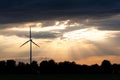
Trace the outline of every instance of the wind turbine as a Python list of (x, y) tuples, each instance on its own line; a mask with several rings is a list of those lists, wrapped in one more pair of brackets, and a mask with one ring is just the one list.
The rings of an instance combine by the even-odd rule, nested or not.
[(29, 42), (30, 42), (30, 65), (32, 62), (32, 43), (38, 47), (41, 47), (38, 45), (34, 42), (33, 42), (31, 34), (31, 26), (30, 26), (29, 39), (29, 40), (24, 43), (19, 47), (22, 47), (23, 46)]

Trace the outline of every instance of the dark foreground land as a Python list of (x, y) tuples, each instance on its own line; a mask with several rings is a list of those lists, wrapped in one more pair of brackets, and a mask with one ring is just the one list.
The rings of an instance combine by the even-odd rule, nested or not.
[(16, 75), (10, 74), (8, 75), (0, 75), (0, 80), (120, 80), (120, 74), (52, 74), (46, 75), (42, 74), (40, 75), (41, 74), (37, 75), (31, 75), (33, 74), (27, 75), (29, 74), (25, 75), (26, 74), (22, 75)]
[(48, 60), (43, 61), (39, 64), (35, 61), (34, 60), (31, 64), (20, 62), (17, 64), (16, 65), (16, 61), (12, 60), (9, 60), (5, 61), (0, 61), (0, 80), (120, 80), (120, 64), (111, 64), (110, 61), (106, 60), (105, 60), (100, 64), (102, 65), (95, 64), (88, 66), (90, 65), (83, 65), (77, 64), (74, 62), (70, 62), (68, 61), (57, 63), (53, 60)]

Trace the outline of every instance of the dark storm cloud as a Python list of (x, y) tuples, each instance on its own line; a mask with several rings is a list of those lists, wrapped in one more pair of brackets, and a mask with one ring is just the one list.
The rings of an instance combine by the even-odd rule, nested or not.
[(93, 26), (97, 26), (98, 29), (103, 30), (120, 30), (120, 16), (118, 15), (116, 16), (114, 16), (110, 18), (98, 20), (91, 21), (87, 23), (86, 24), (86, 25)]
[(118, 0), (0, 0), (0, 24), (13, 23), (30, 22), (48, 20), (60, 20), (76, 18), (80, 19), (89, 18), (89, 17), (94, 18), (101, 18), (108, 17), (113, 15), (118, 14), (120, 13), (120, 1)]

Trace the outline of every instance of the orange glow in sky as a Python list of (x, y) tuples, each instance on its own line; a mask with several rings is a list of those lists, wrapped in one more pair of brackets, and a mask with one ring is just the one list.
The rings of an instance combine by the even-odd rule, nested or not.
[[(54, 59), (57, 61), (66, 61), (64, 60), (71, 61), (75, 61), (78, 63), (85, 64), (91, 64), (96, 63), (100, 64), (100, 61), (104, 59), (108, 59), (115, 63), (115, 61), (118, 63), (119, 56), (113, 54), (116, 54), (120, 52), (120, 46), (111, 43), (111, 40), (117, 36), (115, 34), (119, 33), (119, 31), (110, 31), (104, 30), (106, 31), (99, 30), (95, 27), (92, 27), (92, 26), (88, 28), (87, 27), (83, 28), (79, 26), (83, 26), (83, 24), (76, 23), (70, 24), (69, 25), (70, 20), (65, 20), (67, 21), (56, 21), (54, 25), (52, 26), (50, 26), (42, 27), (42, 23), (36, 23), (36, 25), (32, 28), (32, 32), (34, 35), (32, 34), (32, 37), (35, 42), (39, 45), (40, 45), (40, 48), (37, 48), (37, 47), (33, 45), (33, 59), (39, 61), (44, 58), (53, 59)], [(24, 61), (28, 62), (29, 60), (29, 44), (27, 44), (24, 46), (20, 48), (19, 46), (23, 43), (29, 39), (29, 29), (28, 25), (30, 24), (26, 23), (27, 27), (22, 27), (24, 28), (18, 27), (19, 28), (15, 27), (9, 28), (2, 31), (1, 30), (1, 34), (7, 32), (9, 33), (7, 34), (0, 35), (0, 44), (1, 49), (0, 60), (13, 59), (15, 59), (19, 61)], [(116, 48), (117, 49), (116, 52), (110, 53), (114, 50), (109, 46), (112, 46)], [(41, 35), (42, 31), (43, 32), (45, 33), (45, 37), (44, 34)], [(115, 57), (111, 58), (112, 54)], [(103, 49), (101, 46), (102, 44), (104, 47)], [(37, 36), (35, 38), (34, 34), (35, 35)], [(108, 51), (111, 50), (110, 52)], [(50, 33), (50, 37), (49, 35)]]

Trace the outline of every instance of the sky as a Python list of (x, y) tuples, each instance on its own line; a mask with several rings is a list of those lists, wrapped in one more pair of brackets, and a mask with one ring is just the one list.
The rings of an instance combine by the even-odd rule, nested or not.
[(39, 62), (43, 60), (46, 60), (53, 59), (57, 62), (64, 61), (74, 61), (79, 64), (89, 64), (87, 65), (96, 64), (101, 64), (101, 63), (104, 59), (112, 61), (110, 62), (112, 63), (116, 63), (120, 64), (120, 10), (120, 1), (118, 0), (0, 0), (0, 60), (4, 60), (13, 59), (17, 61), (28, 62), (29, 62), (29, 44), (27, 44), (22, 47), (19, 46), (28, 40), (29, 40), (29, 28), (31, 25), (32, 29), (32, 37), (33, 41), (39, 45), (40, 47), (33, 45), (33, 60), (35, 60)]

